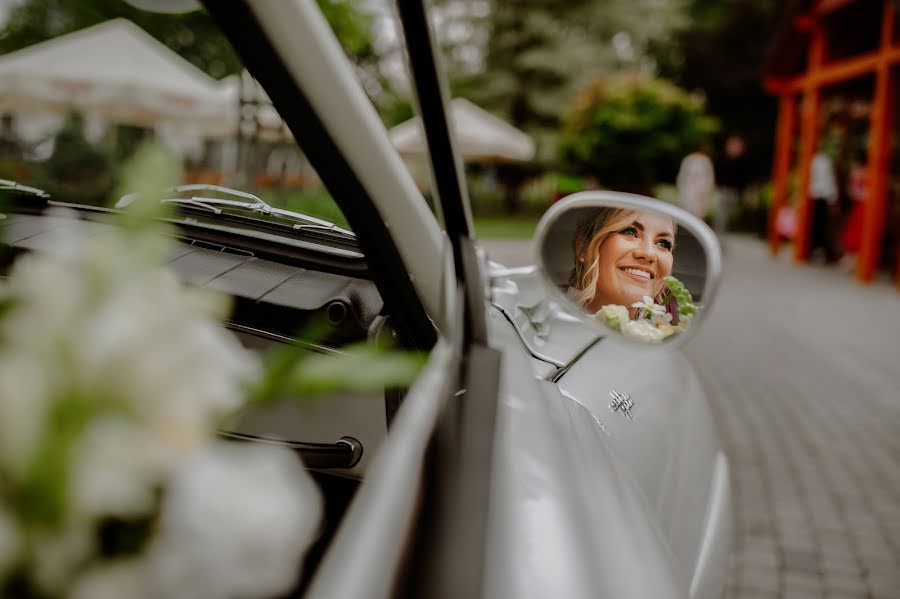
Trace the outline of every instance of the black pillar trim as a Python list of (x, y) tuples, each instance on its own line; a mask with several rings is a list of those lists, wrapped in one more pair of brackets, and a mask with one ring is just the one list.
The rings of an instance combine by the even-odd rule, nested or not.
[(474, 247), (474, 238), (468, 199), (463, 177), (459, 170), (447, 113), (446, 88), (433, 34), (423, 0), (398, 0), (398, 10), (406, 43), (407, 53), (420, 113), (427, 142), (437, 197), (442, 210), (446, 230), (452, 246), (457, 277), (466, 291), (466, 303), (464, 347), (473, 342), (486, 343), (485, 301), (480, 270)]
[(457, 161), (449, 126), (442, 74), (431, 28), (423, 2), (419, 0), (398, 0), (398, 11), (403, 30), (414, 88), (427, 141), (435, 186), (434, 192), (441, 207), (446, 229), (452, 243), (458, 276), (462, 276), (462, 258), (458, 242), (461, 236), (472, 237), (471, 217), (468, 213), (468, 198), (461, 174), (457, 168)]

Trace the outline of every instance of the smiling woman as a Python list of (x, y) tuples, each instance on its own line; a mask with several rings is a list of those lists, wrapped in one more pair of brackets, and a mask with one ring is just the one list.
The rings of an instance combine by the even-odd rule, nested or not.
[(719, 267), (709, 261), (716, 251), (708, 227), (685, 211), (652, 198), (610, 191), (588, 191), (574, 194), (555, 203), (542, 218), (537, 230), (538, 263), (550, 287), (570, 313), (590, 323), (597, 323), (632, 340), (655, 343), (673, 340), (692, 327), (708, 300), (710, 274)]
[[(647, 297), (656, 298), (663, 292), (663, 279), (671, 274), (674, 260), (673, 254), (676, 225), (672, 219), (664, 215), (617, 208), (599, 208), (592, 211), (579, 222), (573, 241), (573, 252), (575, 260), (569, 282), (569, 295), (588, 312), (595, 313), (604, 306), (614, 304), (630, 307)], [(630, 315), (634, 319), (638, 309), (633, 309)]]

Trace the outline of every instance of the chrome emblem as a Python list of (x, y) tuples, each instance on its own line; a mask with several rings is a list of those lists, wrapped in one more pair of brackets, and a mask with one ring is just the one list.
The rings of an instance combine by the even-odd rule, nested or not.
[(630, 410), (634, 407), (634, 402), (627, 393), (620, 393), (614, 389), (610, 389), (609, 394), (612, 398), (612, 400), (609, 404), (609, 409), (614, 412), (620, 412), (624, 415), (633, 420), (633, 416)]

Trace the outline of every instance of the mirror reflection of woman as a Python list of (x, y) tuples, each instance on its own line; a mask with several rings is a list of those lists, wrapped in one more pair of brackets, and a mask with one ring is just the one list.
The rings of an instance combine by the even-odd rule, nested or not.
[(587, 311), (594, 314), (608, 304), (625, 306), (633, 319), (638, 311), (631, 306), (647, 297), (658, 300), (663, 289), (663, 278), (671, 275), (674, 259), (676, 225), (672, 219), (661, 214), (614, 208), (600, 208), (593, 211), (578, 224), (573, 243), (575, 262), (569, 282), (569, 296)]

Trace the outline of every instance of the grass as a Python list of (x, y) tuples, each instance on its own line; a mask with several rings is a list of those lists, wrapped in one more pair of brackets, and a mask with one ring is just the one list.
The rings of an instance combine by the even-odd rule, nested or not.
[(323, 188), (305, 190), (292, 190), (286, 193), (279, 194), (275, 192), (259, 194), (263, 199), (272, 205), (329, 221), (341, 227), (348, 228), (349, 226), (342, 212), (327, 192)]
[[(324, 219), (344, 227), (348, 227), (346, 220), (338, 207), (324, 189), (309, 189), (305, 190), (292, 190), (286, 193), (269, 192), (260, 194), (263, 199), (275, 206), (281, 207)], [(474, 220), (476, 234), (479, 239), (532, 239), (538, 221), (536, 217), (475, 216)]]
[(476, 236), (480, 239), (532, 239), (538, 219), (525, 217), (505, 217), (499, 216), (485, 217), (475, 216), (474, 221)]

